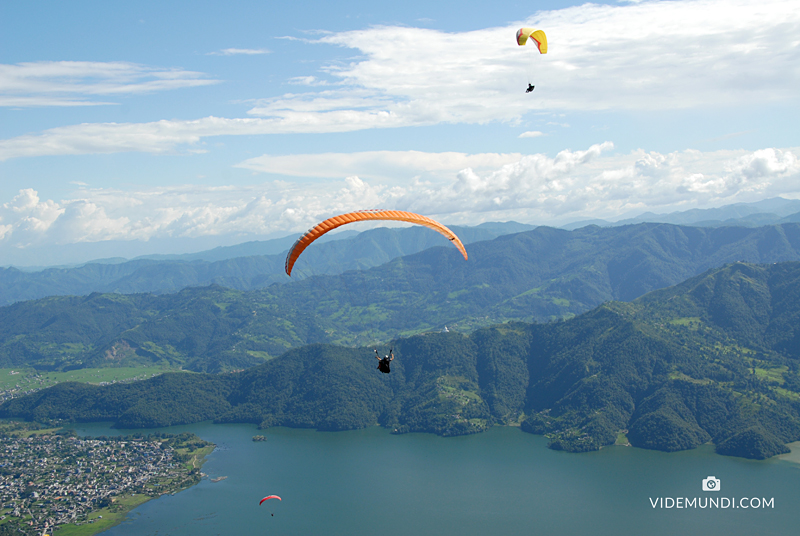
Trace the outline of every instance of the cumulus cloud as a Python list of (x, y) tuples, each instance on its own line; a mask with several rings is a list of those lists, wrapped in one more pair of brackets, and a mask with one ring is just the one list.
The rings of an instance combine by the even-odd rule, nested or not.
[[(81, 189), (71, 198), (58, 201), (40, 199), (37, 192), (28, 188), (0, 207), (0, 246), (24, 246), (112, 240), (147, 240), (166, 237), (253, 236), (304, 230), (320, 220), (340, 212), (369, 208), (386, 208), (424, 213), (448, 223), (476, 224), (486, 221), (517, 221), (548, 224), (587, 218), (615, 219), (632, 212), (686, 210), (780, 196), (800, 198), (800, 163), (797, 149), (767, 148), (755, 151), (720, 151), (704, 153), (692, 150), (665, 154), (638, 150), (625, 155), (610, 152), (614, 144), (604, 142), (580, 151), (565, 150), (552, 157), (542, 154), (518, 155), (465, 155), (458, 153), (397, 153), (387, 152), (323, 155), (306, 169), (291, 159), (262, 160), (260, 165), (286, 166), (283, 172), (294, 171), (308, 177), (327, 176), (325, 169), (336, 169), (343, 174), (358, 168), (382, 167), (378, 160), (408, 162), (407, 174), (416, 174), (414, 161), (423, 161), (443, 171), (430, 181), (397, 176), (394, 180), (368, 180), (366, 176), (342, 175), (336, 180), (320, 180), (301, 185), (278, 180), (249, 186), (174, 186), (143, 190)], [(464, 163), (475, 166), (453, 171)]]
[[(791, 0), (687, 0), (683, 1), (647, 1), (617, 5), (586, 4), (554, 11), (539, 11), (531, 18), (503, 27), (451, 33), (425, 28), (386, 26), (337, 33), (316, 31), (302, 42), (316, 46), (334, 46), (356, 52), (350, 59), (328, 63), (321, 70), (294, 77), (287, 82), (310, 89), (257, 100), (248, 113), (252, 121), (208, 117), (190, 121), (165, 121), (126, 125), (77, 125), (6, 140), (0, 146), (0, 158), (45, 154), (75, 154), (118, 151), (166, 152), (208, 136), (295, 133), (325, 133), (412, 126), (519, 121), (527, 113), (544, 110), (667, 110), (729, 106), (751, 106), (755, 103), (797, 102), (800, 79), (800, 12)], [(196, 73), (157, 70), (129, 64), (86, 64), (79, 62), (52, 62), (5, 67), (6, 75), (0, 74), (0, 86), (12, 87), (21, 78), (25, 89), (0, 90), (0, 96), (21, 105), (31, 95), (41, 103), (95, 103), (83, 95), (99, 95), (214, 82)], [(107, 70), (114, 65), (134, 80), (106, 82), (101, 73), (93, 83), (83, 84), (49, 75), (44, 77), (46, 87), (67, 88), (62, 91), (34, 88), (34, 75), (8, 75), (13, 71), (60, 67), (98, 65)], [(550, 43), (548, 54), (540, 56), (533, 47), (517, 47), (513, 40), (514, 31), (522, 25), (546, 28)], [(524, 94), (529, 74), (538, 82), (535, 94)], [(124, 131), (135, 131), (142, 136), (126, 136)]]
[(531, 138), (543, 136), (545, 135), (543, 132), (539, 131), (527, 131), (522, 133), (517, 137), (522, 138)]
[(24, 246), (36, 241), (47, 232), (63, 213), (64, 209), (51, 200), (41, 201), (36, 191), (32, 189), (23, 189), (10, 201), (0, 206), (0, 240), (9, 239), (13, 236), (14, 243)]
[(125, 62), (48, 61), (13, 64), (0, 64), (0, 106), (30, 107), (35, 106), (84, 106), (112, 104), (106, 101), (94, 100), (96, 96), (108, 96), (128, 94), (137, 94), (214, 84), (219, 81), (209, 79), (202, 73), (177, 69), (166, 69)]

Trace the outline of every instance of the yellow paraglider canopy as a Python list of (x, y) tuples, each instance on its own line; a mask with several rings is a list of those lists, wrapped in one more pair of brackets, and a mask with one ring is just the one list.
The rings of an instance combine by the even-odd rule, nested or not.
[(533, 28), (521, 28), (516, 35), (518, 45), (525, 46), (529, 38), (533, 39), (536, 43), (541, 54), (547, 54), (547, 39), (544, 30), (537, 30)]

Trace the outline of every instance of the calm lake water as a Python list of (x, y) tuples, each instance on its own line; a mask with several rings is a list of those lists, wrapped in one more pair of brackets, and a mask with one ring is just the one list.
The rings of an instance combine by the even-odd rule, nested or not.
[[(254, 426), (203, 424), (159, 429), (175, 433), (189, 430), (219, 446), (202, 469), (211, 477), (228, 476), (216, 484), (205, 478), (200, 484), (178, 494), (153, 500), (132, 511), (124, 523), (104, 532), (104, 536), (180, 535), (383, 535), (646, 535), (797, 535), (800, 525), (800, 465), (788, 459), (753, 461), (716, 455), (710, 447), (671, 454), (625, 447), (610, 447), (594, 453), (570, 454), (546, 449), (546, 439), (511, 428), (494, 428), (483, 434), (448, 439), (425, 434), (393, 436), (381, 428), (335, 433), (279, 428), (259, 432)], [(651, 499), (667, 506), (672, 499), (685, 498), (707, 501), (709, 497), (730, 499), (738, 506), (773, 500), (773, 508), (652, 508)], [(79, 433), (89, 435), (129, 433), (100, 424), (80, 425)], [(720, 492), (702, 492), (702, 480), (711, 474), (720, 480)], [(258, 500), (269, 494), (281, 495), (282, 503), (272, 500), (259, 507)], [(267, 435), (267, 442), (252, 442), (254, 434)]]

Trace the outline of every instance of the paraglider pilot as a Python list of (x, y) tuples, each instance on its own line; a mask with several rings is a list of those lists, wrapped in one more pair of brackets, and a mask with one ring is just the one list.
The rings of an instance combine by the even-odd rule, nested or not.
[(390, 373), (390, 363), (394, 358), (393, 353), (393, 349), (390, 349), (390, 353), (383, 358), (382, 359), (375, 348), (376, 359), (380, 360), (377, 368), (384, 373)]
[(534, 86), (529, 83), (528, 88), (527, 87), (526, 93), (529, 93), (533, 91), (535, 86)]

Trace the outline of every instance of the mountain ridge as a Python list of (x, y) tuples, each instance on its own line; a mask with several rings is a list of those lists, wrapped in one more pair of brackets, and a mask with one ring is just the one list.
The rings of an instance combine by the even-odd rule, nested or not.
[[(0, 305), (56, 295), (87, 295), (93, 292), (112, 292), (127, 293), (148, 292), (165, 293), (176, 292), (185, 287), (218, 284), (242, 290), (248, 290), (291, 281), (283, 272), (285, 253), (297, 237), (293, 236), (266, 242), (255, 242), (219, 248), (196, 254), (170, 256), (146, 256), (123, 262), (93, 262), (74, 267), (53, 267), (38, 271), (22, 270), (12, 267), (0, 268)], [(447, 245), (447, 240), (430, 230), (418, 227), (404, 228), (379, 228), (358, 233), (350, 231), (325, 236), (299, 260), (293, 280), (309, 276), (377, 266), (399, 256), (410, 254), (438, 245)], [(531, 226), (510, 222), (467, 227), (453, 227), (465, 244), (488, 239)], [(266, 255), (256, 255), (252, 253), (275, 250), (279, 252)], [(250, 253), (245, 256), (229, 257), (241, 253)]]
[(169, 373), (141, 382), (103, 387), (65, 383), (1, 405), (0, 416), (41, 420), (112, 420), (121, 428), (165, 426), (213, 419), (217, 422), (251, 422), (266, 428), (273, 426), (311, 427), (321, 430), (345, 430), (380, 424), (398, 433), (427, 432), (445, 436), (478, 433), (495, 424), (520, 424), (525, 432), (547, 435), (550, 447), (580, 453), (613, 444), (622, 433), (635, 446), (666, 451), (687, 450), (712, 441), (718, 453), (751, 458), (766, 458), (787, 451), (785, 443), (800, 440), (800, 354), (797, 331), (784, 332), (782, 326), (794, 324), (800, 315), (800, 261), (766, 265), (732, 263), (628, 302), (608, 302), (572, 319), (542, 324), (510, 323), (480, 329), (470, 334), (432, 333), (393, 340), (395, 359), (389, 376), (377, 372), (372, 348), (313, 344), (289, 350), (281, 357), (235, 374)]
[(587, 227), (574, 232), (545, 227), (471, 244), (468, 262), (449, 244), (395, 259), (383, 265), (366, 270), (316, 276), (295, 282), (246, 292), (217, 286), (187, 288), (175, 294), (93, 294), (82, 297), (52, 297), (0, 307), (0, 365), (17, 366), (23, 361), (43, 369), (134, 364), (158, 364), (200, 371), (220, 371), (257, 365), (292, 348), (315, 342), (356, 346), (443, 328), (464, 332), (510, 320), (546, 321), (578, 315), (610, 300), (632, 300), (648, 292), (676, 284), (703, 271), (734, 260), (773, 262), (800, 259), (800, 225), (794, 223), (757, 229), (739, 228), (705, 229), (664, 224), (643, 224), (614, 228)]

